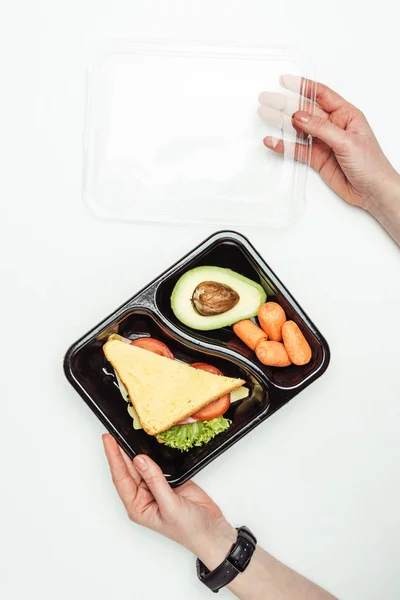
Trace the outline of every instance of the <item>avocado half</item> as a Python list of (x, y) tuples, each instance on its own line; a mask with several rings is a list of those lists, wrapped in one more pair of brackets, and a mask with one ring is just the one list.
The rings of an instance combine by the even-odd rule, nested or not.
[[(171, 307), (177, 319), (186, 326), (196, 330), (212, 330), (231, 325), (241, 320), (256, 316), (259, 306), (266, 301), (266, 293), (261, 285), (229, 269), (213, 266), (201, 266), (188, 271), (180, 277), (173, 290), (171, 297)], [(239, 296), (239, 300), (233, 308), (221, 314), (209, 316), (203, 316), (193, 307), (192, 296), (197, 286), (206, 281), (211, 281), (224, 284), (235, 290)]]

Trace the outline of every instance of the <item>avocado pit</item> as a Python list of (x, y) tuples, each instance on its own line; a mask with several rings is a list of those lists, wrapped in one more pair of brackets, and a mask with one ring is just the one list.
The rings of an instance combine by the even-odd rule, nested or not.
[(192, 302), (194, 307), (199, 314), (203, 316), (212, 316), (222, 314), (232, 309), (239, 302), (240, 298), (238, 293), (228, 285), (213, 281), (204, 281), (197, 286), (194, 291), (192, 297)]

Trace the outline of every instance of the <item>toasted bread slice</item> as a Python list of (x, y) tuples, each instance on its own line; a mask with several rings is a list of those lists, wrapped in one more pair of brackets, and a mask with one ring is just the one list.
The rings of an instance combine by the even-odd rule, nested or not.
[(179, 422), (195, 413), (209, 404), (243, 385), (245, 381), (241, 379), (236, 379), (212, 374), (155, 354), (149, 351), (125, 343), (111, 338), (103, 347), (105, 355), (116, 371), (127, 390), (132, 403), (137, 413), (144, 430), (151, 435), (156, 435), (168, 429)]

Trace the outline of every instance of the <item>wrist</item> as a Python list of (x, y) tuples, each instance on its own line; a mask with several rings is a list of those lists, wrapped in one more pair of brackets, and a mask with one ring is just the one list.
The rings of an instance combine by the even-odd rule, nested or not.
[(396, 171), (393, 168), (390, 173), (382, 177), (374, 192), (368, 195), (364, 200), (364, 209), (374, 217), (379, 219), (379, 215), (386, 212), (388, 208), (394, 204), (392, 203), (400, 202), (400, 174)]
[(237, 539), (237, 530), (228, 523), (225, 518), (220, 518), (206, 531), (200, 532), (192, 542), (189, 549), (202, 561), (209, 570), (215, 569), (228, 555), (231, 548), (235, 543)]
[(395, 241), (400, 246), (400, 175), (396, 172), (391, 178), (385, 181), (384, 187), (379, 194), (376, 195), (369, 205), (364, 208), (378, 221)]

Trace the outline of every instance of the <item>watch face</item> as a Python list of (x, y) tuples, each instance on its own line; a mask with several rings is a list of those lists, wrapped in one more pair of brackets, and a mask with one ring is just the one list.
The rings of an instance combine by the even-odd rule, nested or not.
[(243, 526), (238, 529), (239, 534), (243, 533), (246, 534), (251, 538), (255, 545), (257, 544), (257, 540), (253, 533), (252, 533), (250, 529), (245, 526)]

